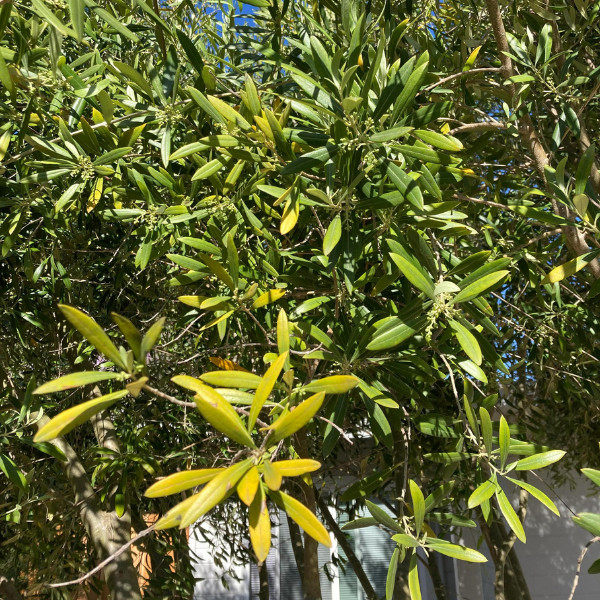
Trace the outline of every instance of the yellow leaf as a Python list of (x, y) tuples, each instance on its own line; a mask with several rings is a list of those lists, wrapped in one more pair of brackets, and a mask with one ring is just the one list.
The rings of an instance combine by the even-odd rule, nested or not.
[(273, 424), (268, 427), (263, 429), (271, 430), (273, 432), (269, 440), (273, 444), (281, 440), (290, 436), (307, 424), (320, 408), (325, 398), (325, 393), (319, 392), (298, 405), (294, 409), (277, 419)]
[(331, 542), (329, 534), (325, 528), (311, 511), (299, 501), (283, 492), (278, 492), (268, 491), (269, 495), (277, 505), (285, 511), (289, 517), (297, 523), (307, 534), (320, 543), (331, 548)]
[(37, 433), (34, 438), (34, 442), (43, 442), (51, 440), (66, 434), (80, 424), (84, 423), (94, 415), (112, 406), (115, 402), (128, 394), (128, 390), (119, 390), (119, 391), (96, 398), (68, 409), (60, 413), (43, 426)]
[(33, 393), (37, 395), (42, 394), (53, 393), (70, 389), (106, 380), (115, 379), (119, 377), (118, 373), (106, 371), (85, 371), (70, 374), (63, 376), (39, 386)]
[(147, 377), (142, 377), (126, 385), (126, 388), (133, 397), (137, 398), (141, 392), (144, 386), (150, 378)]
[(260, 308), (269, 304), (275, 302), (285, 295), (286, 290), (280, 289), (273, 289), (266, 292), (261, 295), (253, 302), (252, 307), (254, 309)]
[(261, 379), (259, 376), (248, 372), (223, 370), (221, 371), (214, 371), (203, 374), (200, 378), (202, 381), (211, 385), (222, 387), (230, 387), (242, 389), (255, 389), (260, 385)]
[(225, 470), (224, 468), (212, 468), (210, 469), (199, 469), (179, 472), (166, 477), (158, 481), (148, 488), (144, 495), (151, 498), (171, 495), (197, 486), (206, 483)]
[(259, 471), (256, 466), (252, 466), (250, 469), (239, 482), (237, 488), (237, 492), (239, 497), (247, 506), (251, 505), (255, 497), (259, 485), (260, 479)]
[(280, 233), (284, 235), (290, 232), (296, 225), (299, 215), (299, 194), (295, 191), (287, 200), (281, 220), (280, 225)]
[(248, 431), (251, 432), (264, 404), (268, 398), (279, 376), (288, 355), (287, 351), (279, 356), (271, 365), (261, 380), (260, 384), (258, 385), (250, 411), (247, 426)]
[(200, 308), (202, 303), (209, 297), (205, 296), (179, 296), (178, 299), (181, 302), (187, 305), (191, 306), (195, 308)]
[(541, 282), (542, 285), (561, 281), (566, 278), (573, 275), (583, 268), (598, 256), (600, 252), (597, 250), (587, 253), (556, 267), (543, 278)]
[(359, 383), (359, 379), (350, 375), (337, 375), (314, 380), (302, 388), (303, 390), (317, 392), (323, 392), (327, 394), (342, 394), (356, 387)]
[(79, 332), (88, 341), (100, 352), (122, 369), (126, 368), (122, 360), (118, 350), (108, 336), (96, 322), (95, 320), (76, 308), (67, 305), (59, 304), (59, 308), (66, 318)]
[(183, 388), (190, 390), (196, 393), (205, 385), (202, 381), (193, 377), (186, 375), (179, 375), (171, 378), (171, 381)]
[(463, 68), (463, 71), (466, 71), (472, 68), (475, 63), (476, 60), (479, 52), (482, 46), (479, 46), (475, 48), (474, 49), (469, 56)]
[(210, 357), (209, 359), (212, 364), (216, 366), (221, 370), (229, 371), (233, 371), (250, 372), (244, 368), (232, 361), (218, 357)]
[(307, 473), (316, 471), (321, 467), (321, 463), (315, 460), (307, 459), (295, 459), (291, 460), (283, 460), (272, 463), (273, 468), (276, 468), (282, 476), (287, 477), (299, 476)]
[(261, 486), (254, 498), (249, 510), (249, 531), (251, 543), (259, 563), (264, 562), (268, 555), (271, 544), (271, 528), (269, 512), (267, 507), (265, 494)]
[(201, 386), (194, 397), (194, 400), (201, 414), (210, 424), (233, 440), (248, 447), (255, 448), (256, 446), (253, 440), (245, 428), (240, 417), (234, 408), (217, 392), (208, 386)]
[(280, 489), (282, 481), (282, 476), (278, 469), (270, 461), (266, 461), (263, 466), (264, 471), (263, 474), (264, 481), (271, 490), (276, 491)]
[(103, 179), (100, 177), (95, 180), (87, 205), (86, 209), (88, 213), (92, 211), (101, 199), (103, 191)]
[(157, 530), (161, 530), (171, 528), (177, 526), (181, 521), (182, 515), (194, 504), (197, 499), (198, 493), (181, 502), (171, 509), (157, 522), (156, 527)]
[(241, 478), (252, 466), (252, 459), (246, 459), (233, 465), (215, 477), (203, 488), (201, 492), (194, 496), (195, 500), (181, 516), (179, 525), (182, 529), (189, 526), (213, 508), (230, 494), (234, 490), (237, 483)]
[[(289, 351), (289, 324), (287, 315), (284, 309), (281, 308), (278, 316), (276, 332), (277, 338), (278, 350), (280, 354)], [(286, 365), (287, 368), (290, 365)]]

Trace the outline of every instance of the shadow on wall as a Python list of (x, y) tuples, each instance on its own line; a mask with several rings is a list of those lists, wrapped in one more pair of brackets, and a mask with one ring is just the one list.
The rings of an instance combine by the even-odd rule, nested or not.
[[(593, 495), (593, 488), (587, 479), (582, 477), (577, 479), (577, 487), (573, 489), (566, 487), (558, 488), (557, 492), (563, 503), (549, 490), (539, 485), (555, 502), (561, 514), (559, 518), (530, 496), (525, 524), (527, 543), (516, 542), (515, 547), (530, 589), (532, 600), (567, 600), (570, 595), (581, 550), (593, 536), (574, 524), (571, 519), (572, 514), (565, 504), (574, 512), (600, 512), (600, 494)], [(464, 600), (493, 600), (493, 565), (489, 563), (480, 566), (459, 564), (460, 597)], [(600, 555), (600, 544), (594, 544), (589, 550), (583, 561), (579, 583), (573, 600), (597, 600), (600, 596), (600, 575), (589, 575), (586, 570)], [(464, 538), (467, 545), (477, 544), (478, 530), (464, 531)], [(509, 498), (516, 498), (515, 489), (506, 488)]]

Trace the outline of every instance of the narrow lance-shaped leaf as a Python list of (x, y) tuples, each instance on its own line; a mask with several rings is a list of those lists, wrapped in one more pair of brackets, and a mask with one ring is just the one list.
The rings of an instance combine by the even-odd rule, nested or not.
[(558, 516), (560, 515), (558, 509), (552, 500), (545, 494), (540, 490), (534, 486), (526, 482), (508, 477), (505, 478), (512, 482), (520, 487), (524, 489)]
[(555, 463), (562, 459), (566, 453), (565, 451), (557, 450), (553, 450), (533, 455), (519, 460), (516, 465), (516, 470), (533, 470), (543, 468)]
[(207, 386), (204, 386), (198, 390), (194, 400), (202, 416), (214, 427), (235, 441), (250, 448), (256, 448), (255, 444), (242, 422), (237, 412), (218, 392)]
[(496, 492), (496, 496), (500, 509), (508, 524), (519, 540), (525, 543), (526, 539), (525, 533), (522, 525), (512, 505), (503, 490), (498, 485)]
[(411, 556), (409, 564), (408, 581), (411, 600), (422, 600), (418, 571), (418, 562), (417, 555), (415, 550)]
[(345, 393), (355, 388), (359, 383), (359, 379), (352, 375), (335, 375), (319, 379), (314, 380), (302, 388), (303, 391), (319, 392), (323, 392), (327, 394), (340, 394)]
[(427, 538), (426, 547), (437, 552), (456, 559), (468, 562), (479, 563), (488, 562), (485, 556), (476, 550), (463, 546), (449, 542), (447, 540), (432, 538)]
[(93, 399), (73, 407), (62, 412), (53, 418), (38, 431), (34, 438), (34, 442), (45, 442), (64, 435), (96, 414), (107, 409), (120, 399), (129, 394), (128, 390), (120, 390), (115, 392)]
[(85, 372), (71, 373), (41, 385), (32, 392), (37, 395), (58, 392), (107, 380), (115, 379), (120, 377), (119, 373), (104, 371), (89, 371)]
[(269, 512), (267, 507), (266, 498), (263, 488), (260, 485), (249, 508), (249, 532), (251, 544), (257, 559), (261, 563), (266, 560), (271, 546), (271, 528)]
[(419, 535), (424, 521), (425, 509), (424, 496), (418, 485), (411, 479), (409, 483), (413, 507), (413, 510), (415, 522), (415, 527), (417, 536)]
[(200, 485), (209, 481), (217, 475), (225, 470), (224, 468), (211, 468), (207, 469), (198, 469), (179, 472), (166, 477), (158, 481), (147, 489), (144, 495), (151, 498), (172, 495)]
[(508, 457), (510, 444), (510, 432), (508, 424), (503, 414), (500, 419), (499, 430), (499, 438), (500, 458), (501, 468), (504, 468), (506, 461)]
[(121, 358), (120, 353), (108, 336), (96, 322), (95, 320), (76, 308), (67, 305), (59, 304), (59, 308), (65, 317), (71, 324), (88, 341), (100, 352), (122, 369), (127, 369)]
[[(252, 459), (246, 459), (233, 465), (215, 477), (204, 487), (200, 493), (192, 497), (194, 501), (185, 507), (186, 509), (184, 513), (180, 513), (179, 527), (183, 529), (194, 523), (202, 516), (212, 509), (232, 492), (237, 483), (252, 465)], [(161, 530), (161, 519), (157, 524), (157, 528)]]
[(237, 486), (237, 492), (239, 497), (247, 506), (251, 505), (254, 499), (260, 483), (260, 477), (259, 472), (256, 466), (252, 466), (242, 478)]
[(269, 441), (273, 444), (290, 436), (308, 423), (320, 408), (325, 397), (325, 393), (321, 392), (308, 398), (288, 413), (281, 416), (271, 425), (263, 430), (268, 430), (272, 431)]
[(289, 517), (297, 523), (307, 534), (320, 543), (331, 548), (331, 541), (328, 532), (322, 524), (312, 512), (299, 501), (283, 492), (268, 491), (269, 495), (277, 505), (285, 511)]
[(289, 352), (284, 352), (273, 362), (261, 380), (260, 384), (258, 385), (248, 417), (247, 430), (251, 432), (258, 416), (265, 402), (268, 398), (280, 374)]

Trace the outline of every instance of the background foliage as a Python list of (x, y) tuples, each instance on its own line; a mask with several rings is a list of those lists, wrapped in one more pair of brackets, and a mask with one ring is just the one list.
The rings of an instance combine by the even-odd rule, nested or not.
[[(562, 460), (555, 476), (562, 482), (572, 468), (598, 464), (598, 241), (597, 217), (600, 182), (593, 143), (598, 137), (598, 2), (510, 3), (254, 0), (250, 2), (109, 2), (3, 2), (0, 12), (0, 185), (2, 409), (0, 444), (3, 548), (0, 573), (46, 598), (64, 593), (43, 585), (83, 574), (136, 532), (146, 529), (148, 514), (166, 514), (178, 501), (143, 495), (157, 477), (191, 469), (237, 468), (236, 479), (213, 479), (215, 518), (237, 540), (249, 525), (253, 551), (232, 543), (224, 552), (244, 561), (261, 559), (269, 538), (263, 496), (279, 502), (307, 533), (327, 542), (322, 526), (293, 500), (316, 512), (319, 502), (362, 504), (369, 497), (398, 499), (392, 520), (368, 505), (374, 520), (396, 536), (387, 592), (417, 596), (415, 545), (475, 561), (481, 557), (436, 540), (478, 522), (495, 561), (497, 597), (527, 598), (512, 543), (525, 537), (526, 491), (555, 511), (551, 500), (519, 474)], [(147, 596), (189, 597), (193, 584), (187, 539), (175, 528), (139, 540), (153, 563)], [(303, 570), (306, 597), (317, 598), (316, 540), (306, 535)], [(104, 574), (114, 598), (140, 595), (128, 552), (117, 568), (131, 571), (127, 586)], [(277, 460), (302, 460), (302, 479), (290, 479), (281, 494)], [(236, 491), (249, 507), (249, 519), (232, 518), (225, 488), (240, 481)], [(259, 431), (294, 406), (307, 418), (288, 419), (267, 437)], [(204, 490), (194, 510), (169, 512), (185, 523), (208, 509)], [(110, 522), (117, 533), (110, 541), (96, 535), (96, 522)], [(362, 481), (343, 491), (334, 488), (340, 474)], [(192, 473), (179, 493), (204, 481)], [(98, 372), (81, 389), (78, 372)], [(366, 449), (355, 441), (365, 434), (375, 442)], [(520, 503), (516, 512), (499, 484)], [(308, 474), (320, 462), (316, 488)]]

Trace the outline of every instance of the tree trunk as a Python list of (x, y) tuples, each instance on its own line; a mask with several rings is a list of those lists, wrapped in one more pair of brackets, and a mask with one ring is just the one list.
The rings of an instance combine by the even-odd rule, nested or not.
[(259, 600), (269, 600), (269, 589), (268, 570), (267, 565), (265, 561), (257, 565), (259, 577), (259, 595), (258, 593)]
[[(131, 523), (128, 511), (120, 519), (115, 513), (101, 510), (97, 503), (96, 496), (82, 464), (73, 448), (62, 438), (58, 438), (52, 442), (67, 457), (63, 466), (66, 476), (72, 487), (83, 525), (100, 561), (109, 557), (131, 538)], [(112, 600), (141, 600), (141, 595), (137, 572), (134, 567), (131, 552), (127, 550), (118, 556), (103, 569), (104, 575)], [(45, 414), (37, 422), (38, 429), (48, 422), (49, 418)], [(104, 422), (103, 426), (107, 431), (111, 429), (112, 425)]]
[[(320, 575), (318, 561), (318, 542), (306, 533), (304, 533), (303, 556), (303, 571), (302, 575), (304, 600), (321, 600)], [(300, 484), (304, 498), (304, 504), (315, 514), (317, 506), (313, 485), (307, 485), (303, 480)], [(297, 448), (298, 454), (301, 458), (309, 458), (305, 428), (296, 433)]]

